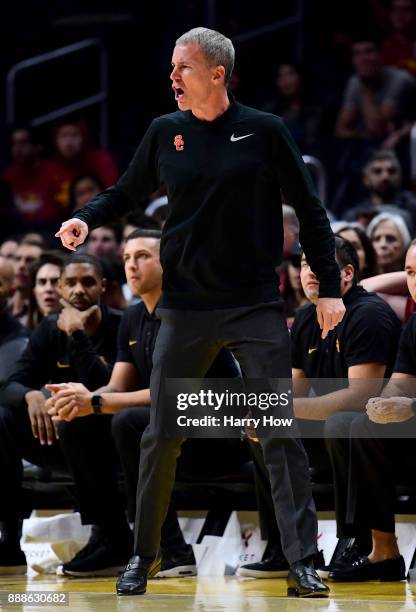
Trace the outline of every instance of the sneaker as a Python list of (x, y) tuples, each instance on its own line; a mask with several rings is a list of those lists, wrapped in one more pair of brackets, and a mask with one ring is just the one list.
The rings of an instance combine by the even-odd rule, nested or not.
[(347, 567), (335, 569), (329, 573), (329, 579), (336, 581), (354, 582), (363, 581), (372, 581), (376, 580), (383, 581), (401, 581), (406, 579), (405, 563), (402, 555), (379, 562), (373, 563), (369, 561), (368, 557), (364, 556)]
[(27, 561), (24, 553), (20, 548), (20, 544), (10, 544), (0, 540), (0, 575), (19, 575), (26, 574), (27, 570)]
[(167, 578), (191, 576), (197, 576), (197, 569), (195, 557), (193, 551), (192, 546), (189, 546), (189, 548), (176, 552), (163, 551), (161, 565), (159, 572), (156, 574), (155, 578)]
[(58, 568), (59, 575), (69, 575), (77, 577), (100, 576), (116, 576), (124, 569), (126, 562), (132, 554), (133, 543), (131, 538), (123, 538), (122, 542), (113, 540), (105, 536), (95, 527), (93, 527), (91, 536), (86, 546), (79, 551), (72, 560), (64, 564)]
[(266, 553), (265, 557), (259, 562), (243, 565), (238, 568), (236, 572), (237, 576), (251, 577), (256, 578), (284, 578), (288, 575), (289, 565), (282, 553), (273, 549), (271, 549), (269, 554)]

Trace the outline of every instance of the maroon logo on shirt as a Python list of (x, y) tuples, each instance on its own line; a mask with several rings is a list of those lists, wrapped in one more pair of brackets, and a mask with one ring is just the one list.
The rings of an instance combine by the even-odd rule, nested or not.
[(174, 139), (174, 145), (176, 149), (176, 151), (183, 151), (184, 147), (184, 141), (182, 135), (176, 135)]

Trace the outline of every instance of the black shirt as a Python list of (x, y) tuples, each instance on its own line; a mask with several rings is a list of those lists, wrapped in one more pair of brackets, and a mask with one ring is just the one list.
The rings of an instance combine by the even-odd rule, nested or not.
[(88, 388), (96, 389), (108, 383), (116, 357), (117, 343), (117, 335), (122, 313), (102, 305), (102, 322), (96, 335), (88, 337), (83, 331), (78, 330), (70, 336), (57, 328), (57, 314), (44, 318), (32, 334), (27, 347), (16, 365), (15, 370), (2, 389), (0, 395), (1, 402), (15, 406), (20, 405), (24, 399), (24, 395), (31, 389), (41, 389), (46, 383), (75, 382), (81, 382)]
[(394, 372), (404, 373), (416, 376), (416, 314), (412, 314), (406, 323), (402, 331), (400, 338), (396, 361), (394, 367)]
[(30, 331), (22, 325), (16, 318), (7, 313), (3, 313), (0, 317), (0, 386), (12, 373), (16, 363), (27, 343)]
[[(154, 311), (150, 315), (142, 301), (141, 303), (128, 307), (124, 312), (118, 334), (118, 341), (117, 362), (125, 362), (134, 364), (137, 370), (139, 381), (138, 389), (145, 389), (150, 387), (150, 379), (152, 368), (152, 358), (157, 335), (161, 324)], [(238, 369), (232, 356), (228, 351), (222, 349), (208, 372), (206, 377), (225, 378), (233, 378), (238, 376)]]
[(278, 299), (278, 280), (275, 270), (282, 260), (283, 237), (281, 191), (294, 207), (300, 222), (300, 239), (308, 261), (319, 279), (322, 297), (339, 297), (339, 268), (335, 261), (334, 238), (325, 212), (316, 194), (310, 175), (290, 134), (281, 118), (232, 102), (226, 112), (213, 121), (200, 121), (189, 111), (180, 111), (160, 117), (153, 121), (141, 142), (128, 168), (115, 186), (96, 196), (89, 205), (73, 216), (84, 220), (91, 230), (123, 215), (150, 195), (162, 183), (166, 186), (169, 202), (169, 209), (162, 236), (160, 256), (164, 274), (161, 306), (182, 309), (207, 309), (243, 306)]
[(292, 367), (303, 370), (308, 378), (329, 378), (348, 379), (348, 367), (368, 363), (380, 363), (386, 365), (385, 378), (390, 375), (393, 367), (400, 330), (400, 322), (391, 308), (377, 294), (366, 292), (361, 286), (354, 286), (344, 295), (343, 299), (346, 310), (343, 320), (334, 330), (329, 332), (325, 340), (321, 339), (321, 331), (317, 321), (315, 305), (311, 304), (303, 307), (297, 312), (291, 329), (292, 349)]
[(23, 338), (28, 337), (30, 333), (28, 329), (23, 326), (17, 319), (8, 313), (5, 313), (0, 316), (0, 346), (5, 343), (18, 338)]

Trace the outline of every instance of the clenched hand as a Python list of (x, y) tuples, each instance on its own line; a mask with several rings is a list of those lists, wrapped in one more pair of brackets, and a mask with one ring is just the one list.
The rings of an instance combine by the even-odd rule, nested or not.
[(88, 225), (80, 219), (76, 218), (63, 222), (59, 230), (55, 235), (55, 237), (61, 238), (62, 245), (69, 250), (76, 251), (76, 247), (83, 244), (88, 234)]

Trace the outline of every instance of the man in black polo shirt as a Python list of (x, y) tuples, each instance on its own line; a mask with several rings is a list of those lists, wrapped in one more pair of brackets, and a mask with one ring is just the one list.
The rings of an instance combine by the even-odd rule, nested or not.
[[(312, 466), (318, 461), (322, 465), (322, 457), (326, 455), (323, 438), (330, 428), (331, 437), (337, 434), (328, 418), (335, 413), (339, 413), (339, 421), (343, 423), (344, 410), (363, 410), (368, 398), (380, 391), (383, 377), (389, 375), (392, 369), (400, 326), (399, 320), (389, 306), (375, 294), (368, 293), (361, 287), (357, 285), (359, 268), (357, 255), (353, 246), (346, 240), (336, 236), (336, 257), (341, 273), (341, 293), (347, 311), (340, 325), (323, 340), (316, 319), (315, 306), (319, 291), (319, 283), (303, 255), (301, 265), (301, 278), (303, 290), (312, 304), (302, 307), (297, 313), (291, 330), (292, 346), (292, 371), (295, 395), (294, 412), (299, 422), (304, 441)], [(269, 541), (262, 562), (240, 567), (238, 574), (255, 577), (273, 577), (281, 575), (288, 570), (279, 542), (279, 534), (273, 514), (270, 493), (267, 489), (264, 466), (257, 448), (259, 444), (251, 444), (256, 458), (256, 480), (263, 537)], [(338, 536), (342, 538), (348, 537), (343, 528), (346, 503), (346, 492), (345, 477), (337, 471), (334, 475), (336, 507), (338, 520)], [(344, 453), (348, 453), (348, 434), (339, 442)], [(311, 381), (316, 397), (308, 397)], [(331, 378), (334, 382), (332, 393), (328, 388)]]
[[(383, 390), (382, 397), (371, 398), (366, 407), (366, 414), (350, 415), (350, 433), (351, 457), (349, 465), (342, 464), (342, 455), (338, 462), (338, 470), (349, 471), (351, 483), (348, 496), (346, 517), (351, 537), (356, 536), (363, 527), (371, 529), (372, 545), (368, 555), (357, 555), (342, 567), (334, 567), (329, 575), (330, 579), (338, 581), (355, 581), (378, 580), (399, 581), (405, 579), (405, 564), (398, 547), (395, 532), (396, 483), (415, 485), (415, 457), (416, 415), (416, 317), (413, 313), (403, 328), (393, 373), (389, 382)], [(409, 293), (416, 302), (416, 241), (412, 241), (407, 251), (405, 265)], [(332, 442), (337, 457), (337, 439)]]
[(1, 386), (11, 373), (17, 360), (27, 343), (27, 339), (30, 331), (8, 312), (8, 302), (13, 294), (13, 286), (14, 274), (13, 267), (9, 260), (0, 256), (0, 384)]
[(61, 274), (60, 285), (63, 307), (61, 313), (44, 318), (32, 335), (12, 374), (0, 391), (0, 488), (1, 492), (0, 515), (2, 538), (0, 545), (0, 573), (25, 573), (27, 560), (20, 548), (19, 496), (22, 474), (22, 456), (37, 465), (49, 468), (67, 469), (67, 464), (74, 478), (83, 523), (95, 524), (99, 530), (108, 532), (110, 521), (113, 540), (125, 555), (131, 545), (131, 536), (117, 490), (112, 488), (108, 472), (114, 469), (114, 461), (111, 457), (111, 449), (101, 447), (103, 422), (95, 418), (82, 422), (61, 424), (58, 432), (47, 412), (46, 398), (41, 389), (47, 382), (77, 380), (99, 387), (108, 381), (116, 355), (116, 342), (121, 313), (99, 305), (105, 286), (100, 263), (92, 256), (79, 254), (68, 257)]
[[(123, 315), (119, 330), (117, 358), (109, 384), (92, 392), (81, 383), (48, 386), (55, 393), (49, 402), (53, 407), (49, 414), (72, 421), (83, 420), (74, 418), (92, 414), (94, 407), (106, 415), (114, 415), (112, 421), (112, 433), (122, 465), (126, 481), (129, 517), (132, 522), (135, 517), (135, 503), (140, 455), (140, 439), (150, 420), (150, 379), (152, 368), (152, 357), (161, 322), (154, 313), (161, 294), (162, 274), (159, 257), (159, 251), (161, 232), (157, 230), (136, 230), (128, 236), (124, 249), (124, 256), (126, 278), (133, 295), (142, 298), (142, 302), (128, 308)], [(179, 526), (175, 510), (170, 503), (162, 531), (162, 565), (157, 577), (169, 577), (193, 575), (197, 572), (192, 547), (186, 544)], [(204, 450), (210, 454), (209, 470), (224, 469), (224, 462), (230, 472), (242, 461), (242, 446), (239, 440), (222, 440), (191, 440), (186, 446), (178, 466), (202, 477), (200, 459)], [(90, 549), (90, 555), (85, 555), (82, 551), (62, 568), (65, 575), (94, 575), (102, 563), (115, 564), (110, 562), (109, 555), (97, 545), (97, 550)], [(237, 376), (238, 371), (231, 355), (222, 350), (208, 373), (208, 377), (228, 378)]]

